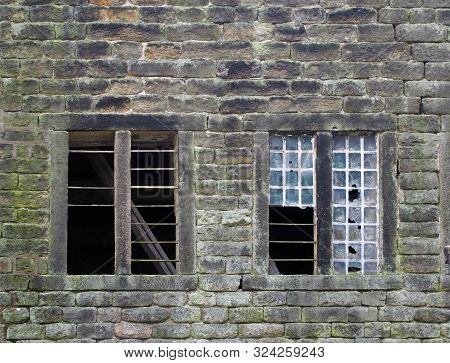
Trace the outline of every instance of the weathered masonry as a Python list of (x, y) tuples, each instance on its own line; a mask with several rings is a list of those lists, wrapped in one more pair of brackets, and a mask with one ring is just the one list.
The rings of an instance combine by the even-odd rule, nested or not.
[(450, 150), (450, 9), (448, 0), (0, 0), (0, 341), (267, 341), (389, 342), (398, 341), (449, 342)]

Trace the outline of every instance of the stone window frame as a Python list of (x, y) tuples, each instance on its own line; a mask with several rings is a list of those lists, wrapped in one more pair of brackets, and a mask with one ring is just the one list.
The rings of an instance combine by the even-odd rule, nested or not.
[(325, 155), (316, 155), (316, 176), (317, 184), (316, 188), (317, 224), (317, 253), (318, 275), (328, 275), (332, 272), (332, 133), (359, 133), (370, 132), (378, 135), (379, 149), (380, 213), (379, 272), (395, 272), (398, 211), (397, 162), (397, 140), (395, 132), (397, 126), (394, 119), (381, 117), (377, 120), (354, 117), (354, 119), (337, 119), (322, 114), (315, 119), (294, 115), (277, 119), (277, 115), (271, 115), (260, 120), (248, 117), (247, 129), (256, 131), (255, 136), (255, 145), (254, 182), (255, 188), (253, 256), (255, 265), (254, 274), (259, 275), (268, 275), (269, 271), (269, 169), (269, 140), (270, 134), (283, 132), (296, 134), (307, 133), (315, 133), (317, 150), (327, 150)]
[[(50, 128), (50, 139), (51, 177), (50, 190), (51, 196), (50, 205), (49, 274), (67, 274), (67, 223), (68, 201), (68, 165), (69, 131), (75, 131), (112, 130), (116, 132), (116, 144), (118, 139), (117, 134), (124, 142), (129, 141), (129, 131), (135, 130), (146, 131), (169, 131), (174, 132), (178, 145), (178, 203), (177, 210), (179, 221), (179, 252), (180, 258), (178, 275), (187, 275), (195, 273), (196, 258), (195, 245), (195, 201), (193, 197), (194, 189), (194, 131), (179, 131), (180, 127), (168, 127), (159, 121), (147, 128), (143, 121), (138, 124), (117, 122), (112, 125), (101, 125), (94, 116), (88, 123), (69, 122), (65, 123), (43, 123), (46, 128)], [(118, 247), (128, 249), (123, 243), (125, 238), (124, 231), (130, 228), (118, 222), (116, 217), (115, 229), (116, 233), (116, 258), (121, 266), (116, 266), (115, 275), (132, 275), (128, 268), (124, 267), (126, 262), (124, 258), (125, 254), (117, 254)], [(128, 162), (121, 160), (125, 165), (118, 164), (117, 170), (127, 168)], [(128, 213), (116, 205), (116, 213)], [(115, 158), (120, 159), (120, 155), (115, 153)]]

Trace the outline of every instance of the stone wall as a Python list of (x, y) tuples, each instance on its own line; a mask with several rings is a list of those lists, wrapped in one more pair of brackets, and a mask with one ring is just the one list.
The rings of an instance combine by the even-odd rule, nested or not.
[[(0, 341), (45, 340), (96, 340), (130, 339), (145, 340), (328, 341), (449, 341), (449, 278), (443, 247), (449, 244), (449, 174), (450, 88), (449, 3), (442, 0), (33, 0), (0, 0)], [(54, 276), (48, 274), (50, 179), (50, 129), (83, 128), (91, 121), (124, 127), (162, 124), (168, 128), (194, 131), (195, 156), (196, 274), (188, 276)], [(258, 233), (255, 221), (255, 130), (286, 130), (286, 125), (303, 124), (310, 129), (351, 130), (353, 124), (380, 125), (394, 122), (398, 148), (398, 215), (397, 234), (393, 272), (384, 271), (377, 276), (260, 276), (254, 249)]]

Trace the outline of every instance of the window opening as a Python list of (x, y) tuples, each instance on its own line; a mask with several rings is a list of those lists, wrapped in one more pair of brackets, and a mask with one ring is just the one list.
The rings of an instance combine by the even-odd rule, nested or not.
[(309, 135), (271, 135), (270, 140), (270, 196), (269, 219), (269, 273), (274, 274), (314, 274), (317, 269), (317, 239), (315, 209), (315, 179), (314, 138)]

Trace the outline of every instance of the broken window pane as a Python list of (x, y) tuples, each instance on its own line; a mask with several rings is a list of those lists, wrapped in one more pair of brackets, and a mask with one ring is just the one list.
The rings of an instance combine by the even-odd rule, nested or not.
[(334, 272), (344, 274), (353, 273), (372, 274), (377, 272), (378, 266), (378, 253), (377, 249), (378, 237), (378, 189), (377, 140), (375, 135), (333, 135), (333, 142), (333, 260)]
[(291, 135), (273, 135), (270, 139), (270, 199), (269, 222), (269, 246), (270, 264), (269, 269), (271, 274), (313, 274), (316, 269), (316, 240), (314, 208), (314, 155), (313, 151), (314, 139), (308, 135), (297, 136)]

